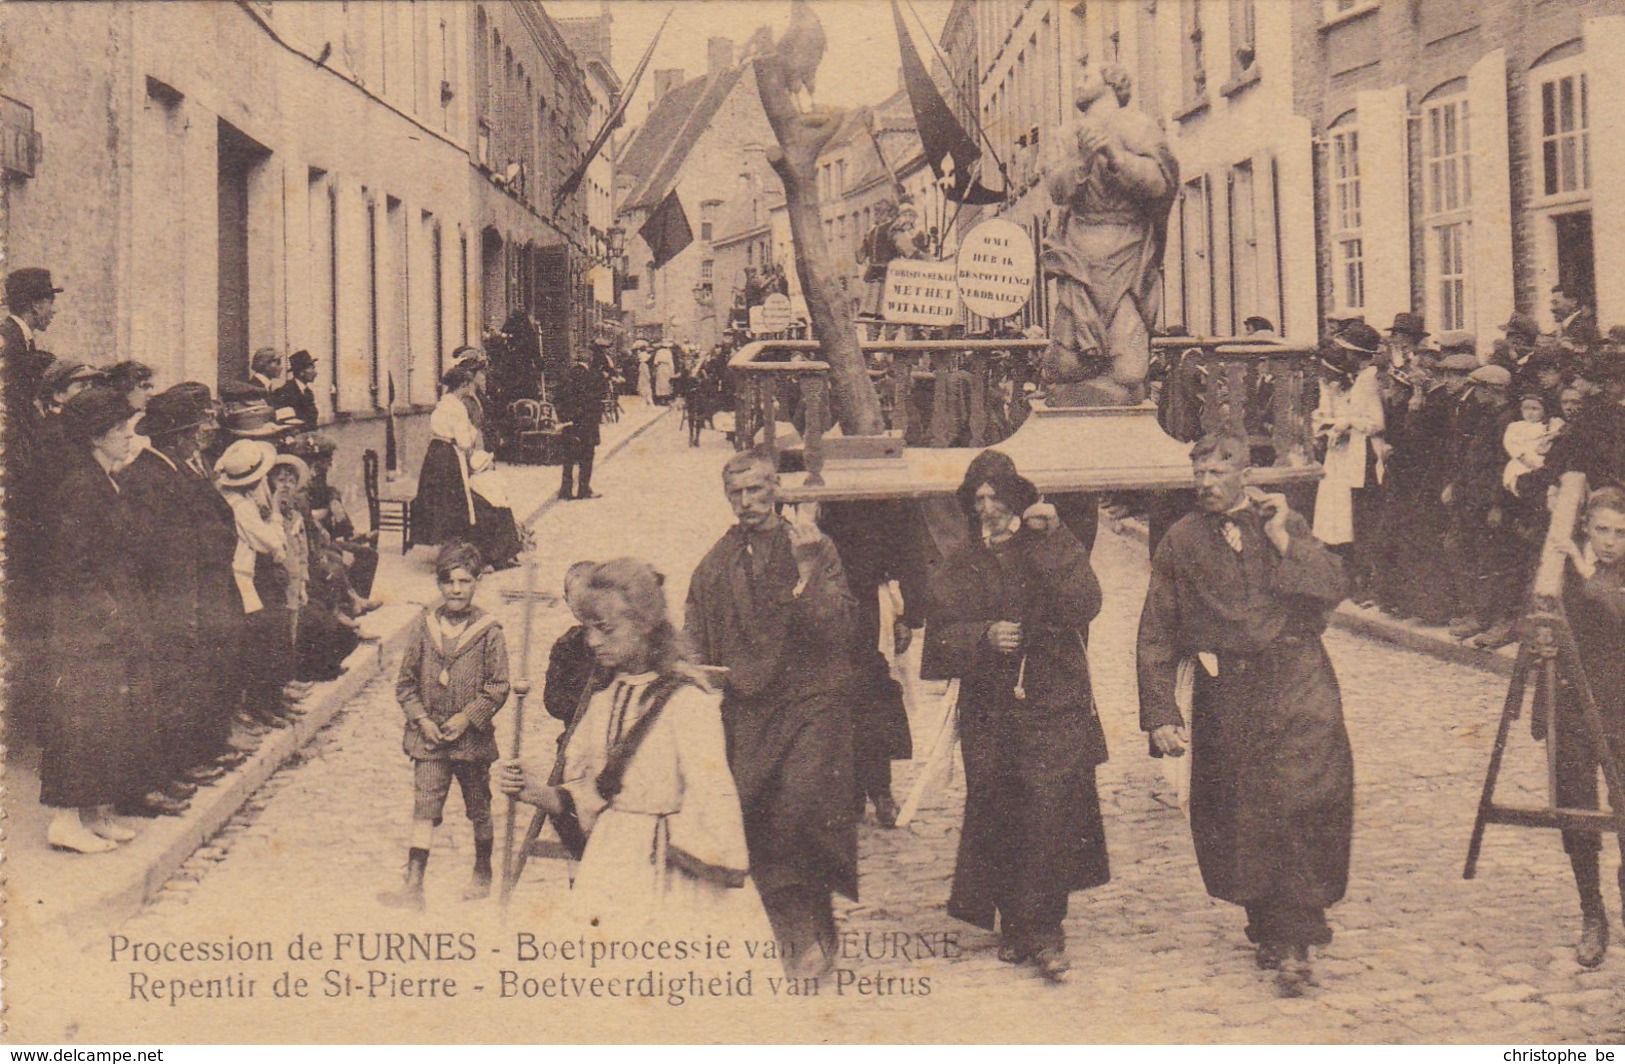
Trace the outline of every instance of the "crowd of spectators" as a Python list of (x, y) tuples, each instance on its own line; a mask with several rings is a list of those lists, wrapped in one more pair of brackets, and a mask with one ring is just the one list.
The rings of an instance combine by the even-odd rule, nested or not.
[(1315, 534), (1345, 556), (1356, 603), (1429, 625), (1447, 626), (1452, 637), (1484, 649), (1511, 643), (1546, 536), (1555, 479), (1549, 471), (1552, 455), (1573, 442), (1578, 426), (1617, 399), (1625, 379), (1625, 326), (1599, 333), (1592, 313), (1559, 289), (1550, 294), (1555, 329), (1543, 334), (1530, 314), (1512, 314), (1487, 360), (1477, 356), (1471, 337), (1435, 345), (1419, 316), (1400, 313), (1385, 334), (1359, 319), (1333, 320), (1321, 348), (1321, 396), (1314, 423), (1326, 472), (1316, 495)]
[(8, 745), (40, 748), (41, 800), (55, 811), (47, 836), (55, 847), (86, 853), (110, 850), (135, 836), (116, 816), (180, 815), (195, 793), (247, 758), (259, 736), (288, 725), (314, 682), (335, 678), (359, 640), (359, 618), (380, 604), (370, 597), (378, 560), (375, 533), (360, 534), (328, 477), (337, 447), (314, 427), (314, 359), (297, 351), (284, 382), (281, 352), (264, 347), (253, 356), (249, 379), (221, 382), (218, 395), (197, 381), (162, 387), (152, 369), (134, 361), (100, 366), (53, 355), (40, 344), (60, 292), (44, 269), (14, 270), (6, 279), (7, 318), (3, 323), (5, 595)]

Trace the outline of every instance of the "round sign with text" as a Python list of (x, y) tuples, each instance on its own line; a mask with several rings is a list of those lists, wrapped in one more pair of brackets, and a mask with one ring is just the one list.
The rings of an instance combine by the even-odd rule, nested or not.
[(987, 319), (1002, 319), (1020, 311), (1030, 299), (1036, 271), (1036, 261), (1031, 237), (1024, 229), (1009, 220), (993, 219), (978, 224), (963, 238), (956, 260), (956, 269), (960, 296), (966, 308), (973, 313)]

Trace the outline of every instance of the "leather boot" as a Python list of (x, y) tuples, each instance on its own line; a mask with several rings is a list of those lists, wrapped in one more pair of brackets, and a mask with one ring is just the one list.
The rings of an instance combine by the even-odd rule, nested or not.
[(421, 912), (425, 908), (424, 891), (424, 880), (429, 850), (414, 847), (409, 852), (409, 860), (403, 885), (399, 890), (379, 893), (376, 899), (382, 904), (389, 907), (410, 909)]
[(485, 899), (490, 895), (493, 876), (491, 860), (493, 839), (475, 839), (475, 860), (472, 879), (463, 892), (462, 896), (464, 901), (473, 901)]

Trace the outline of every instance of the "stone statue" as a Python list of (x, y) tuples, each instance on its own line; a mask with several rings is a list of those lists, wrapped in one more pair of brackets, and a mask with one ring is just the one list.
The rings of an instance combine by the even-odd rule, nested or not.
[(1060, 136), (1060, 155), (1046, 170), (1045, 179), (1052, 201), (1063, 208), (1060, 223), (1042, 250), (1043, 273), (1057, 281), (1057, 295), (1043, 370), (1052, 405), (1125, 405), (1142, 401), (1149, 362), (1151, 329), (1160, 311), (1162, 292), (1161, 268), (1170, 209), (1179, 188), (1178, 164), (1159, 125), (1152, 117), (1127, 106), (1131, 91), (1130, 75), (1117, 66), (1092, 67), (1086, 55), (1075, 104), (1082, 118)]

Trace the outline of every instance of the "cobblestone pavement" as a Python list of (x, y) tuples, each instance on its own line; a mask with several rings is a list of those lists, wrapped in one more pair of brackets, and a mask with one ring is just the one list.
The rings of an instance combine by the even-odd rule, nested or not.
[[(108, 964), (79, 988), (86, 1004), (58, 1010), (61, 1034), (130, 1040), (167, 1031), (181, 1040), (539, 1040), (679, 1038), (1248, 1042), (1617, 1042), (1623, 1036), (1619, 954), (1592, 973), (1573, 964), (1578, 909), (1556, 833), (1492, 827), (1476, 881), (1462, 881), (1461, 862), (1504, 689), (1502, 679), (1336, 632), (1327, 637), (1344, 693), (1357, 764), (1357, 830), (1349, 897), (1331, 912), (1337, 938), (1316, 964), (1321, 987), (1300, 1000), (1280, 1000), (1252, 963), (1238, 908), (1208, 899), (1200, 884), (1186, 825), (1136, 725), (1132, 641), (1147, 575), (1142, 545), (1104, 531), (1094, 557), (1108, 605), (1092, 631), (1091, 660), (1112, 756), (1099, 775), (1115, 877), (1108, 886), (1073, 896), (1067, 928), (1077, 967), (1069, 984), (1055, 988), (995, 960), (992, 938), (944, 915), (964, 786), (958, 767), (906, 830), (862, 829), (862, 902), (841, 905), (849, 953), (841, 974), (801, 1001), (765, 985), (776, 966), (757, 964), (752, 1001), (708, 1001), (675, 1008), (662, 1001), (592, 1003), (497, 998), (494, 970), (511, 962), (513, 930), (543, 926), (565, 887), (561, 864), (538, 860), (526, 874), (504, 927), (494, 905), (459, 902), (472, 844), (455, 796), (429, 866), (429, 912), (417, 918), (378, 907), (374, 894), (393, 885), (404, 862), (411, 790), (390, 672), (363, 693), (160, 893), (144, 913), (116, 931), (132, 940), (284, 939), (394, 930), (475, 933), (482, 960), (450, 971), (466, 985), (456, 1002), (320, 996), (325, 968), (355, 969), (354, 957), (307, 965), (313, 996), (297, 1004), (268, 999), (267, 984), (285, 965), (258, 966), (263, 981), (254, 1002), (128, 1003), (129, 962)], [(644, 435), (596, 478), (604, 499), (556, 507), (539, 521), (539, 588), (555, 592), (570, 561), (634, 553), (661, 566), (678, 609), (693, 565), (729, 520), (716, 477), (726, 451), (719, 440), (689, 451), (675, 418)], [(1502, 796), (1538, 802), (1544, 775), (1526, 727), (1519, 730)], [(535, 615), (530, 674), (544, 670), (546, 648), (570, 621), (562, 606), (541, 605)], [(551, 750), (555, 731), (536, 693), (527, 707), (527, 748)], [(517, 603), (487, 600), (502, 615), (514, 648), (521, 628)], [(924, 756), (934, 722), (916, 720), (917, 752)], [(913, 766), (897, 765), (900, 801), (915, 777)], [(108, 939), (100, 938), (86, 956), (109, 960)], [(166, 975), (209, 975), (196, 966), (170, 966)], [(446, 966), (416, 964), (409, 974), (447, 974)], [(498, 721), (506, 749), (513, 704)], [(554, 970), (516, 965), (526, 977)]]

